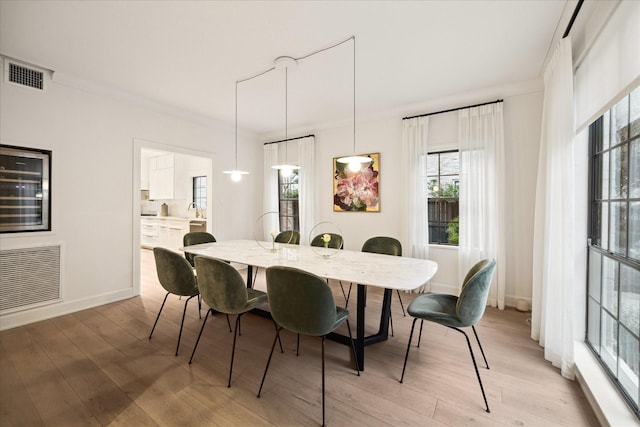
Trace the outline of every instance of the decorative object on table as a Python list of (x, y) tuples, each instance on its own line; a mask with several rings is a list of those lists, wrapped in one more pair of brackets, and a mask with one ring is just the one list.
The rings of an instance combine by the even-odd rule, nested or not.
[(479, 261), (470, 269), (465, 278), (459, 296), (444, 294), (426, 294), (418, 296), (408, 307), (407, 311), (414, 319), (412, 325), (400, 383), (403, 382), (406, 366), (416, 321), (421, 320), (420, 332), (417, 347), (419, 347), (424, 320), (434, 322), (462, 333), (465, 337), (480, 387), (486, 408), (486, 412), (490, 412), (486, 397), (472, 347), (468, 336), (461, 328), (471, 326), (485, 363), (487, 370), (489, 367), (484, 352), (476, 331), (475, 325), (482, 317), (484, 313), (492, 279), (496, 266), (496, 261), (492, 259)]
[(380, 212), (380, 195), (379, 191), (380, 181), (380, 153), (373, 153), (365, 155), (372, 160), (367, 164), (362, 164), (360, 169), (354, 172), (349, 168), (347, 164), (340, 163), (337, 158), (333, 158), (333, 212), (340, 212), (358, 211), (365, 212)]
[(0, 233), (51, 231), (51, 208), (50, 189), (51, 163), (52, 151), (4, 145), (0, 145), (0, 197), (3, 201), (3, 215), (0, 215)]
[(272, 251), (275, 251), (275, 239), (276, 235), (275, 231), (271, 231), (270, 234), (270, 235), (272, 239)]
[(355, 362), (358, 376), (360, 376), (360, 369), (349, 322), (349, 314), (347, 310), (336, 306), (330, 286), (321, 278), (311, 273), (292, 267), (275, 266), (267, 268), (266, 279), (270, 310), (276, 326), (276, 333), (261, 383), (257, 396), (260, 397), (276, 343), (280, 338), (280, 331), (284, 329), (303, 335), (321, 337), (322, 349), (322, 425), (325, 426), (325, 338), (327, 334), (336, 330), (345, 321)]
[(273, 251), (277, 250), (277, 242), (276, 237), (279, 231), (279, 213), (274, 211), (266, 212), (260, 215), (255, 221), (253, 229), (253, 237), (257, 244), (264, 249), (269, 251)]
[(336, 256), (343, 247), (343, 243), (342, 232), (338, 226), (331, 222), (324, 221), (317, 224), (310, 230), (309, 237), (310, 246), (316, 254), (324, 258), (328, 258)]

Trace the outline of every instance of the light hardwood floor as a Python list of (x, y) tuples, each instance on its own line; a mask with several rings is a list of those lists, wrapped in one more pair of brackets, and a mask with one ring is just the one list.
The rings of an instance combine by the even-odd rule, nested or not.
[[(231, 389), (226, 387), (232, 339), (223, 316), (209, 318), (192, 365), (187, 364), (200, 327), (195, 300), (190, 301), (179, 356), (174, 356), (183, 302), (170, 296), (152, 339), (147, 338), (165, 292), (156, 279), (152, 251), (142, 250), (142, 296), (0, 332), (0, 426), (97, 426), (102, 425), (145, 426), (239, 426), (276, 425), (280, 426), (317, 425), (321, 424), (320, 339), (301, 337), (301, 355), (295, 356), (295, 335), (283, 333), (284, 354), (275, 351), (261, 398), (255, 398), (275, 331), (270, 320), (249, 314), (243, 317), (242, 333), (238, 341)], [(412, 318), (403, 317), (395, 294), (392, 305), (395, 335), (387, 341), (365, 348), (366, 368), (359, 378), (351, 368), (349, 348), (327, 340), (326, 355), (327, 424), (331, 426), (394, 426), (398, 425), (477, 426), (513, 425), (522, 426), (597, 426), (597, 421), (577, 383), (565, 379), (543, 357), (543, 350), (529, 338), (528, 314), (509, 310), (488, 309), (477, 327), (491, 370), (480, 368), (492, 413), (486, 413), (463, 336), (444, 327), (425, 323), (421, 347), (411, 349), (404, 384), (399, 383)], [(376, 329), (382, 292), (369, 289), (367, 331)], [(344, 301), (338, 286), (333, 287), (338, 305)], [(402, 294), (406, 306), (415, 296)], [(356, 300), (349, 303), (353, 318)]]

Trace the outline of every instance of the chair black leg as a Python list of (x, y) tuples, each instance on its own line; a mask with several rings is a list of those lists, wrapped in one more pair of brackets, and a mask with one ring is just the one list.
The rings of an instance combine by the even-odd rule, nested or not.
[(347, 308), (349, 301), (351, 291), (352, 287), (352, 283), (349, 284), (349, 288), (348, 293), (345, 293), (344, 287), (341, 281), (340, 280), (340, 284), (344, 299), (345, 299), (345, 308)]
[(300, 335), (298, 332), (297, 337), (297, 343), (296, 352), (296, 356), (299, 356), (299, 349), (300, 339)]
[(201, 299), (201, 295), (198, 294), (198, 305), (199, 315), (199, 319), (202, 319), (201, 314), (201, 310), (202, 304)]
[(226, 314), (226, 317), (228, 325), (229, 330), (230, 334), (232, 332), (232, 328), (230, 322), (229, 316), (230, 315)]
[(397, 290), (397, 293), (401, 307), (403, 314), (403, 316), (406, 316), (406, 314), (403, 303), (399, 290)]
[(475, 328), (476, 327), (472, 325), (472, 329), (474, 333), (475, 337), (481, 351), (486, 367), (486, 369), (490, 369), (488, 365), (488, 363), (484, 353), (483, 348), (481, 344)]
[(200, 331), (193, 349), (192, 354), (189, 360), (189, 364), (191, 364), (201, 337), (203, 331), (206, 324), (206, 322), (210, 313), (213, 314), (213, 310), (211, 307), (207, 312), (207, 313), (201, 327)]
[(178, 340), (176, 350), (175, 356), (177, 356), (181, 339), (181, 335), (182, 335), (184, 321), (186, 313), (187, 307), (188, 302), (194, 297), (198, 296), (197, 295), (193, 295), (188, 298), (185, 301), (182, 318), (180, 328)]
[(424, 319), (421, 319), (421, 321), (419, 335), (417, 346), (419, 349), (420, 345), (422, 332), (424, 321)]
[(348, 319), (346, 319), (346, 324), (348, 329), (349, 335), (350, 340), (356, 366), (357, 371), (357, 375), (360, 376), (360, 369), (358, 359), (355, 348), (355, 345), (352, 336), (350, 325)]
[(324, 427), (326, 425), (325, 422), (325, 336), (322, 336), (322, 426)]
[(276, 343), (279, 339), (279, 333), (282, 328), (276, 326), (276, 332), (269, 356), (265, 369), (259, 390), (257, 395), (258, 399), (261, 395), (261, 392), (270, 364), (273, 353)]
[(232, 386), (231, 385), (231, 379), (235, 353), (236, 342), (240, 327), (240, 323), (241, 315), (243, 314), (238, 314), (236, 319), (236, 323), (234, 331), (234, 338), (232, 348), (232, 352), (229, 372), (228, 387)]
[(403, 383), (403, 380), (405, 372), (407, 362), (410, 348), (413, 334), (416, 322), (419, 319), (415, 317), (412, 323), (412, 326), (408, 343), (402, 373), (400, 381), (400, 383)]
[(392, 338), (394, 335), (393, 323), (392, 316), (391, 307), (389, 307), (389, 320), (391, 331)]
[(162, 304), (159, 311), (153, 326), (151, 332), (149, 336), (149, 339), (151, 339), (153, 333), (159, 319), (161, 313), (168, 297), (169, 295), (168, 291), (165, 296)]
[(460, 329), (453, 327), (449, 327), (461, 333), (465, 336), (465, 337), (470, 353), (474, 367), (481, 390), (486, 408), (486, 412), (490, 413), (490, 411), (483, 386), (480, 375), (475, 358), (468, 336), (465, 332)]

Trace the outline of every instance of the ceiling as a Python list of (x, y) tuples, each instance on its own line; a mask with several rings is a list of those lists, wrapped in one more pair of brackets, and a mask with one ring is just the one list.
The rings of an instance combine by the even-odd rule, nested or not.
[[(272, 68), (275, 57), (288, 56), (298, 58), (348, 39), (354, 34), (356, 67), (355, 108), (357, 120), (391, 111), (422, 113), (408, 110), (425, 102), (490, 87), (538, 79), (551, 46), (557, 37), (566, 8), (573, 10), (565, 1), (251, 1), (0, 1), (0, 53), (53, 71), (57, 75), (151, 101), (192, 114), (234, 125), (236, 82)], [(354, 111), (354, 42), (350, 41), (297, 62), (299, 68), (288, 72), (287, 129), (304, 128), (341, 122), (352, 123)], [(262, 134), (285, 131), (285, 74), (276, 70), (238, 85), (238, 127)]]

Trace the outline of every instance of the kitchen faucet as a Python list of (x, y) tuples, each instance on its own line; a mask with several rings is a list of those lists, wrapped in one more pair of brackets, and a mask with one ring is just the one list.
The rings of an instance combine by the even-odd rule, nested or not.
[(196, 218), (199, 218), (200, 216), (200, 211), (198, 205), (194, 202), (192, 202), (188, 205), (187, 210), (188, 211), (190, 210), (192, 206), (195, 207), (196, 213)]

